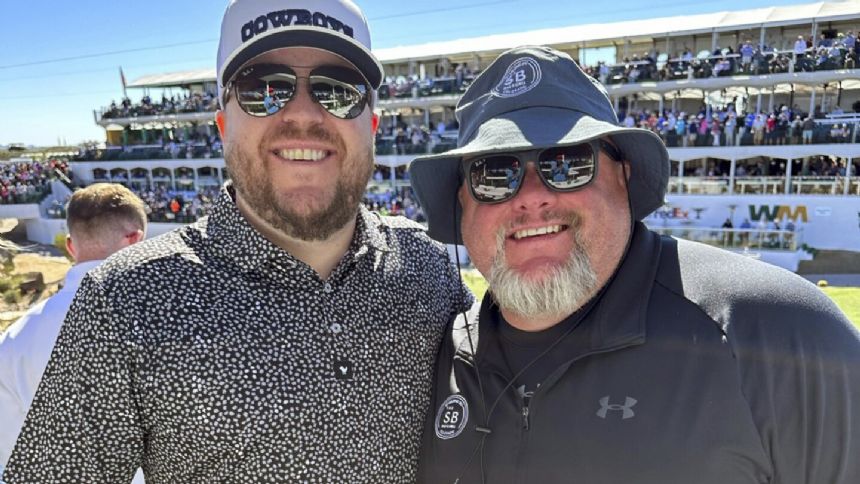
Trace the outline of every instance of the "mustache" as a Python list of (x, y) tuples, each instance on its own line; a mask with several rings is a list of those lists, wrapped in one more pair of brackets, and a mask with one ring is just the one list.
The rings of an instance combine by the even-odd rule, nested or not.
[[(581, 218), (576, 212), (547, 210), (540, 213), (539, 218), (540, 222), (560, 222), (573, 230), (579, 230), (582, 222)], [(521, 214), (503, 226), (499, 228), (498, 232), (503, 239), (505, 234), (517, 227), (524, 225), (534, 221), (534, 216), (530, 216), (526, 214)]]
[[(585, 244), (580, 232), (582, 221), (581, 217), (575, 212), (564, 212), (548, 210), (541, 213), (539, 217), (542, 222), (559, 222), (568, 226), (568, 230), (572, 231), (574, 235), (575, 250), (580, 251), (585, 250)], [(510, 222), (500, 227), (496, 232), (496, 252), (493, 263), (504, 262), (505, 254), (505, 242), (508, 233), (512, 231), (514, 227), (520, 226), (528, 223), (535, 218), (524, 214), (516, 217)]]
[(323, 125), (319, 123), (311, 124), (304, 128), (300, 127), (297, 122), (285, 122), (276, 124), (267, 131), (264, 139), (269, 140), (279, 140), (290, 139), (310, 141), (315, 141), (335, 146), (339, 152), (345, 154), (346, 150), (346, 145), (342, 137), (337, 133), (327, 128)]

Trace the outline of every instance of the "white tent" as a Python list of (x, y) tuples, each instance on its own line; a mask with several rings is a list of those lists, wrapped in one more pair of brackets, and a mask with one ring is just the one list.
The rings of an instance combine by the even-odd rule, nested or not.
[(596, 24), (589, 24), (478, 37), (374, 50), (377, 57), (384, 63), (430, 60), (442, 57), (475, 53), (499, 52), (521, 45), (607, 45), (611, 40), (638, 38), (655, 38), (740, 30), (756, 27), (776, 27), (856, 19), (860, 13), (860, 1), (822, 2), (791, 6), (770, 7), (756, 9), (670, 17)]
[(202, 69), (160, 74), (148, 75), (140, 77), (127, 85), (130, 88), (146, 88), (171, 87), (194, 84), (201, 84), (209, 82), (215, 82), (216, 77), (215, 68), (209, 69)]
[[(860, 18), (860, 1), (826, 2), (713, 13), (572, 26), (493, 35), (373, 50), (382, 63), (399, 63), (480, 54), (491, 56), (520, 45), (548, 45), (560, 47), (603, 46), (622, 39), (663, 38), (697, 34), (727, 32), (752, 28), (818, 24)], [(216, 81), (216, 74), (215, 68), (144, 76), (133, 81), (127, 87), (168, 87)], [(668, 92), (680, 89), (689, 81), (675, 81), (660, 87)], [(623, 86), (612, 86), (612, 94), (627, 95)], [(755, 86), (757, 80), (743, 78), (744, 85)], [(804, 73), (797, 73), (797, 84), (804, 84)], [(719, 85), (726, 79), (718, 78), (714, 80), (718, 90), (726, 86)], [(840, 80), (850, 76), (834, 73), (833, 80)], [(727, 80), (729, 84), (737, 84), (738, 80)], [(762, 78), (761, 86), (768, 82)]]

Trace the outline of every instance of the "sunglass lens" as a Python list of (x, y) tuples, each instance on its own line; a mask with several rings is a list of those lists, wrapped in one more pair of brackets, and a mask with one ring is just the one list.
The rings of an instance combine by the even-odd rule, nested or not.
[(236, 90), (239, 103), (243, 110), (249, 114), (256, 116), (266, 116), (278, 112), (295, 94), (297, 81), (295, 75), (287, 73), (273, 73), (264, 75), (258, 78), (243, 79), (236, 82)]
[(468, 175), (472, 192), (477, 200), (484, 203), (492, 203), (504, 201), (512, 197), (516, 192), (521, 179), (521, 172), (524, 168), (516, 157), (505, 155), (485, 157), (471, 162)]
[(360, 115), (367, 103), (368, 87), (360, 74), (349, 69), (336, 67), (318, 68), (310, 75), (310, 84), (312, 95), (330, 114), (342, 119), (351, 119)]
[(586, 185), (593, 179), (595, 172), (595, 156), (590, 144), (583, 144), (572, 146), (555, 148), (544, 150), (541, 154), (538, 163), (542, 176), (550, 185), (559, 190), (572, 190)]
[(313, 95), (322, 106), (329, 112), (338, 118), (349, 119), (357, 117), (363, 110), (367, 92), (365, 86), (355, 86), (332, 79), (318, 76), (311, 77), (311, 87)]

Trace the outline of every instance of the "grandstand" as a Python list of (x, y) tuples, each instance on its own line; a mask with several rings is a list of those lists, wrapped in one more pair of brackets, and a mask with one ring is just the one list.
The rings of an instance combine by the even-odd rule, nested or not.
[[(811, 256), (801, 248), (860, 251), (860, 142), (860, 71), (856, 66), (860, 45), (860, 4), (853, 2), (820, 3), (565, 27), (454, 40), (377, 50), (386, 74), (376, 109), (382, 118), (376, 144), (378, 169), (369, 189), (367, 203), (376, 209), (422, 217), (409, 192), (404, 168), (416, 154), (444, 151), (456, 145), (457, 128), (453, 107), (470, 82), (502, 51), (521, 44), (547, 44), (572, 55), (585, 70), (605, 85), (622, 124), (654, 130), (666, 141), (673, 166), (667, 205), (645, 221), (653, 228), (737, 250), (751, 251), (766, 260), (792, 269)], [(214, 69), (150, 75), (134, 80), (127, 87), (140, 94), (139, 100), (124, 99), (94, 111), (94, 121), (106, 129), (106, 143), (83, 150), (69, 164), (75, 183), (120, 182), (168, 203), (179, 196), (183, 207), (228, 179), (214, 118), (217, 107)], [(195, 208), (162, 219), (167, 227), (205, 213), (205, 202), (200, 200)], [(47, 211), (65, 195), (57, 192), (26, 212), (47, 218)], [(9, 203), (0, 206), (0, 217), (9, 210)]]

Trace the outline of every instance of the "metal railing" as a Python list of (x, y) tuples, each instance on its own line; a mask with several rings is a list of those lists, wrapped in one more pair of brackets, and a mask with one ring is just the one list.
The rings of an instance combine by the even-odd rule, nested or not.
[(802, 231), (754, 229), (693, 227), (688, 226), (662, 227), (649, 225), (649, 229), (660, 234), (703, 243), (717, 247), (728, 249), (762, 250), (794, 252), (802, 245)]
[(670, 177), (667, 193), (706, 195), (719, 195), (731, 193), (742, 195), (752, 194), (769, 195), (783, 194), (808, 195), (860, 195), (860, 176), (847, 177), (839, 175), (833, 176), (792, 176), (786, 193), (786, 176), (735, 176), (733, 188), (731, 178), (727, 176), (710, 176), (699, 177), (695, 176), (675, 177)]
[[(728, 49), (722, 49), (723, 53), (715, 54), (705, 49), (694, 56), (669, 58), (666, 54), (662, 54), (652, 61), (646, 60), (636, 60), (607, 65), (603, 74), (598, 74), (598, 78), (605, 84), (633, 83), (647, 81), (665, 81), (683, 79), (691, 80), (701, 78), (740, 75), (758, 75), (835, 70), (840, 69), (852, 69), (858, 67), (846, 57), (847, 49), (843, 49), (839, 56), (821, 55), (818, 49), (812, 48), (799, 55), (792, 49), (771, 49), (763, 50), (757, 48), (752, 55), (745, 56), (739, 52), (728, 53)], [(599, 73), (599, 66), (588, 66), (594, 72)]]

